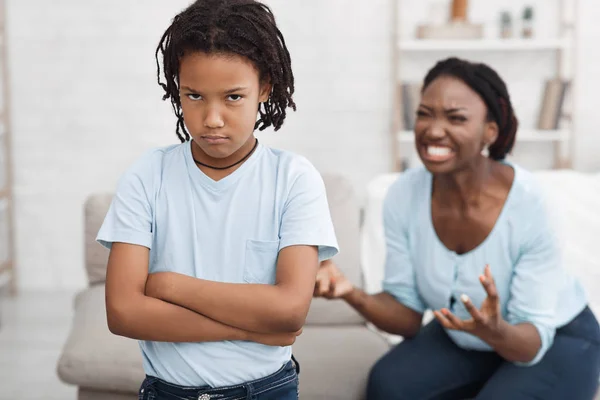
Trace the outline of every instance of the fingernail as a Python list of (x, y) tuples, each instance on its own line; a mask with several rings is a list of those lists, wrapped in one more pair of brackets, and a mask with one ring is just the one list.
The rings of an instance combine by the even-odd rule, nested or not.
[(463, 293), (460, 297), (463, 302), (465, 303), (470, 301), (469, 297), (467, 296), (469, 295), (464, 294)]

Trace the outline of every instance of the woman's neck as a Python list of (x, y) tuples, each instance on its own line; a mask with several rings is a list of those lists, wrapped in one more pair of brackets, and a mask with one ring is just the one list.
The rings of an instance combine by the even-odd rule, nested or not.
[(480, 205), (482, 195), (494, 180), (497, 173), (497, 163), (485, 157), (481, 157), (472, 164), (458, 171), (448, 174), (443, 174), (435, 175), (433, 179), (433, 185), (432, 198), (445, 205), (463, 209)]

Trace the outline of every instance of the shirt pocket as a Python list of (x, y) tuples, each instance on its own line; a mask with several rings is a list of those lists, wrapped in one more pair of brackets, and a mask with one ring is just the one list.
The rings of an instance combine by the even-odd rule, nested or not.
[(280, 242), (279, 240), (273, 241), (247, 240), (245, 250), (244, 274), (243, 278), (245, 283), (274, 284), (276, 275), (276, 267)]

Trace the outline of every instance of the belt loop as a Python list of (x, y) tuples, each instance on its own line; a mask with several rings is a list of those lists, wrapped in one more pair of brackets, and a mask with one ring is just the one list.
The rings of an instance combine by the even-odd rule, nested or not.
[(291, 359), (294, 366), (296, 370), (297, 375), (301, 374), (300, 373), (300, 365), (297, 360), (292, 353)]
[(254, 390), (252, 384), (248, 383), (249, 384), (244, 384), (244, 386), (247, 392), (246, 399), (247, 400), (252, 400)]

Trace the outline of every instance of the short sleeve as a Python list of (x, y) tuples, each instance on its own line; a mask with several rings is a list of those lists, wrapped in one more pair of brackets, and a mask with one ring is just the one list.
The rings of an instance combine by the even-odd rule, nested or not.
[(286, 247), (296, 245), (309, 245), (318, 247), (319, 261), (331, 258), (338, 253), (338, 246), (330, 213), (324, 182), (316, 169), (310, 165), (301, 172), (292, 184), (283, 210), (280, 227), (280, 250)]
[(553, 343), (555, 332), (554, 317), (558, 300), (558, 296), (562, 275), (560, 251), (556, 238), (541, 201), (530, 208), (527, 216), (523, 215), (523, 220), (529, 221), (528, 228), (523, 231), (522, 242), (510, 289), (510, 297), (507, 304), (507, 321), (512, 324), (529, 323), (536, 327), (541, 339), (541, 346), (533, 361), (515, 364), (526, 366), (538, 363)]
[(141, 159), (121, 177), (107, 214), (97, 236), (97, 241), (102, 245), (110, 249), (113, 242), (119, 242), (133, 244), (151, 248), (153, 236), (152, 230), (153, 212), (151, 203), (152, 193), (152, 166), (148, 159)]
[(383, 221), (386, 249), (384, 280), (382, 286), (384, 291), (392, 295), (397, 301), (416, 312), (423, 313), (427, 308), (417, 288), (415, 271), (411, 259), (408, 237), (408, 225), (405, 216), (409, 212), (410, 204), (409, 199), (412, 193), (404, 189), (407, 185), (402, 184), (402, 178), (391, 186), (386, 195), (383, 206)]

